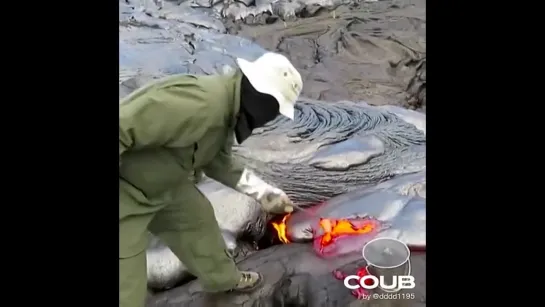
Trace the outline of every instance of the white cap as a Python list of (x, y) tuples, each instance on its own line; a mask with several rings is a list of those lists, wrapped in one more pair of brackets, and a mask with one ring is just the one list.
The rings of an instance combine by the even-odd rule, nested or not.
[(294, 106), (301, 92), (303, 86), (303, 82), (300, 74), (286, 57), (277, 53), (268, 52), (261, 56), (256, 61), (252, 62), (239, 58), (236, 59), (237, 63), (244, 74), (255, 89), (259, 92), (275, 97), (279, 105), (279, 112), (283, 115), (293, 120), (294, 118)]

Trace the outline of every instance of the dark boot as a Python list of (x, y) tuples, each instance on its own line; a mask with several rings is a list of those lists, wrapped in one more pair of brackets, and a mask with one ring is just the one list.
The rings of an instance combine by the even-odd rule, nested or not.
[(245, 292), (250, 292), (254, 290), (259, 286), (261, 285), (263, 281), (263, 277), (260, 273), (249, 271), (241, 271), (240, 274), (241, 274), (240, 279), (238, 283), (235, 288), (230, 291)]

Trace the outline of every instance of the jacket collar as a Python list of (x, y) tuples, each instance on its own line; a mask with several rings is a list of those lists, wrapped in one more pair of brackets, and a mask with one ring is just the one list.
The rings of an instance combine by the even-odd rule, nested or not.
[(237, 122), (238, 115), (240, 111), (241, 87), (242, 76), (243, 76), (242, 72), (239, 68), (236, 71), (231, 73), (226, 76), (227, 80), (227, 86), (229, 97), (232, 97), (229, 100), (230, 103), (231, 117), (229, 124), (229, 128), (234, 128)]

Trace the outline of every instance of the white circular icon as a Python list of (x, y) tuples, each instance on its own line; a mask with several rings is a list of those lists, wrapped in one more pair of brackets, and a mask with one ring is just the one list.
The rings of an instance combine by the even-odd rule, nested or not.
[(367, 264), (377, 268), (381, 268), (385, 269), (396, 268), (408, 262), (410, 257), (410, 251), (408, 246), (403, 242), (397, 239), (382, 237), (384, 238), (377, 238), (370, 241), (362, 247), (362, 255)]

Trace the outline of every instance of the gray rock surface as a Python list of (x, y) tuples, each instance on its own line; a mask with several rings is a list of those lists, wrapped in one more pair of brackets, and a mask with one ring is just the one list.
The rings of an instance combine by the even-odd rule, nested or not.
[(147, 307), (185, 306), (190, 307), (230, 307), (241, 306), (246, 307), (255, 306), (272, 307), (281, 306), (304, 307), (387, 306), (406, 307), (425, 306), (425, 254), (416, 253), (410, 256), (417, 288), (411, 290), (409, 294), (414, 294), (414, 299), (404, 299), (361, 301), (355, 299), (341, 281), (334, 278), (332, 271), (338, 269), (348, 274), (355, 274), (358, 269), (366, 264), (359, 253), (333, 259), (323, 259), (316, 256), (310, 245), (306, 244), (291, 244), (275, 246), (255, 253), (239, 263), (241, 269), (258, 271), (263, 274), (266, 281), (261, 287), (252, 293), (246, 294), (229, 293), (216, 295), (206, 295), (198, 283), (194, 281), (182, 286), (149, 298)]
[[(291, 241), (300, 242), (309, 241), (322, 233), (316, 231), (320, 216), (337, 219), (344, 218), (363, 218), (367, 216), (374, 217), (383, 222), (387, 222), (389, 227), (377, 235), (381, 237), (386, 237), (398, 239), (408, 245), (426, 247), (426, 178), (425, 171), (411, 174), (402, 175), (376, 185), (356, 190), (330, 199), (311, 209), (312, 214), (302, 211), (292, 214), (287, 221), (288, 236)], [(358, 251), (364, 243), (355, 245), (350, 251)]]

